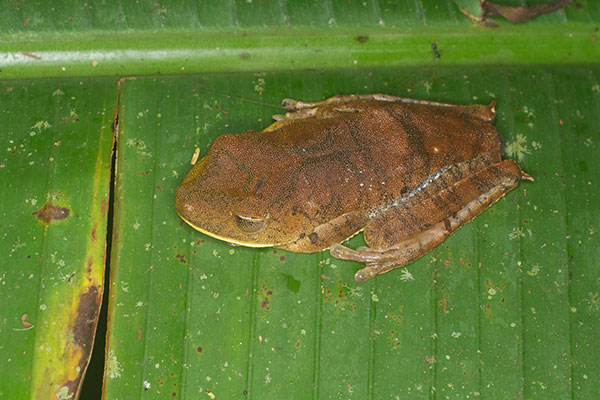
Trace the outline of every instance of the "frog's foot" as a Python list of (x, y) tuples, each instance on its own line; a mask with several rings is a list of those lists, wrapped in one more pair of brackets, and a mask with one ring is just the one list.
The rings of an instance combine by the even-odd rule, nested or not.
[(283, 99), (281, 104), (286, 110), (291, 111), (296, 111), (301, 109), (312, 108), (318, 106), (320, 102), (308, 102), (298, 101), (290, 98), (286, 98), (284, 99)]
[(354, 277), (357, 282), (364, 282), (375, 276), (406, 265), (422, 256), (440, 243), (453, 232), (464, 224), (463, 220), (468, 220), (483, 210), (473, 213), (474, 209), (479, 206), (480, 199), (478, 198), (459, 211), (455, 216), (451, 216), (414, 236), (395, 245), (384, 249), (372, 249), (368, 247), (360, 247), (354, 250), (339, 244), (332, 245), (330, 249), (331, 255), (336, 258), (351, 260), (365, 263), (365, 267), (357, 271)]
[(330, 247), (330, 254), (336, 258), (356, 261), (365, 263), (365, 267), (356, 272), (354, 278), (356, 282), (364, 282), (379, 274), (381, 274), (402, 266), (407, 264), (411, 261), (404, 258), (412, 250), (411, 247), (415, 247), (415, 243), (404, 243), (403, 246), (396, 249), (389, 249), (383, 250), (375, 249), (371, 249), (367, 247), (361, 247), (355, 250), (349, 248), (340, 244), (336, 243)]
[(443, 241), (446, 237), (497, 201), (516, 186), (521, 179), (531, 180), (531, 177), (522, 171), (514, 160), (505, 160), (481, 170), (473, 175), (454, 184), (428, 198), (405, 202), (384, 212), (369, 223), (364, 232), (365, 240), (370, 247), (363, 247), (353, 250), (336, 243), (329, 248), (332, 257), (357, 261), (365, 263), (365, 267), (355, 274), (355, 281), (363, 282), (377, 275), (408, 264), (425, 254)]

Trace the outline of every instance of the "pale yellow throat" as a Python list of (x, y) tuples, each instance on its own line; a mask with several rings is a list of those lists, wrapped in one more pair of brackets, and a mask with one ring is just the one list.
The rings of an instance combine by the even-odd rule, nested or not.
[(180, 215), (181, 218), (188, 224), (196, 230), (204, 234), (217, 239), (223, 241), (237, 245), (249, 247), (261, 248), (268, 247), (272, 247), (274, 244), (262, 244), (245, 242), (221, 236), (212, 232), (207, 231), (196, 225)]

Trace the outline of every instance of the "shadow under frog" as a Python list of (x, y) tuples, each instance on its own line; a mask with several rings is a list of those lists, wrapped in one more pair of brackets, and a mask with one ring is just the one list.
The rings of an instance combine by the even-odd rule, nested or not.
[[(502, 197), (523, 179), (532, 180), (514, 160), (501, 160), (501, 136), (492, 125), (496, 104), (461, 106), (375, 94), (338, 96), (314, 103), (284, 99), (283, 106), (289, 111), (284, 115), (274, 115), (275, 122), (261, 132), (222, 135), (215, 140), (206, 156), (194, 166), (177, 190), (174, 204), (178, 214), (194, 228), (212, 237), (240, 245), (256, 247), (270, 246), (295, 252), (315, 252), (328, 249), (333, 257), (366, 263), (365, 267), (356, 272), (355, 279), (360, 282), (412, 262), (436, 246), (449, 235)], [(354, 250), (340, 244), (362, 230), (367, 246)]]

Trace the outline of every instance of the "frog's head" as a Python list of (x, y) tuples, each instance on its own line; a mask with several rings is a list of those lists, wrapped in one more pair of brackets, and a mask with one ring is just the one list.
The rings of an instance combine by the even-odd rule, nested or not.
[(195, 165), (177, 189), (175, 199), (175, 207), (182, 219), (198, 231), (221, 240), (236, 244), (254, 247), (264, 247), (283, 244), (297, 239), (303, 231), (310, 229), (308, 221), (293, 202), (293, 196), (286, 194), (285, 188), (289, 185), (290, 160), (281, 155), (281, 149), (271, 148), (256, 140), (252, 134), (224, 135), (216, 139), (207, 155)]

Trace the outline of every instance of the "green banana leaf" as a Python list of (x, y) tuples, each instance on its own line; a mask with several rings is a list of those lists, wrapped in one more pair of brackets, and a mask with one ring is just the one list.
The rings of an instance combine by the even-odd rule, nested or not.
[[(589, 371), (599, 356), (588, 348), (599, 346), (590, 331), (596, 323), (598, 273), (591, 268), (599, 250), (592, 249), (598, 217), (591, 189), (597, 172), (589, 166), (599, 154), (594, 131), (598, 99), (594, 94), (598, 70), (571, 68), (450, 68), (444, 69), (347, 71), (202, 75), (198, 77), (142, 78), (125, 82), (121, 93), (113, 264), (106, 392), (108, 399), (143, 388), (141, 397), (157, 395), (192, 397), (201, 391), (225, 398), (242, 398), (245, 392), (259, 398), (297, 398), (427, 396), (544, 397), (561, 398), (594, 388)], [(497, 100), (497, 127), (505, 135), (507, 156), (517, 158), (536, 182), (525, 183), (426, 256), (409, 266), (363, 284), (354, 283), (353, 274), (359, 264), (332, 259), (327, 253), (295, 254), (277, 250), (233, 247), (192, 230), (173, 211), (174, 190), (188, 170), (195, 146), (204, 153), (217, 135), (267, 127), (279, 99), (288, 96), (312, 101), (340, 93), (384, 92), (464, 104)], [(526, 90), (535, 81), (536, 91)]]
[[(600, 388), (600, 317), (598, 178), (600, 99), (599, 2), (579, 1), (565, 9), (516, 26), (494, 18), (498, 29), (471, 25), (459, 9), (476, 10), (477, 1), (230, 1), (103, 3), (8, 2), (0, 15), (0, 137), (5, 145), (0, 159), (3, 263), (0, 269), (0, 377), (0, 398), (78, 398), (91, 351), (104, 286), (109, 297), (106, 345), (96, 353), (104, 357), (104, 374), (91, 369), (85, 381), (97, 381), (80, 398), (357, 398), (595, 398)], [(311, 101), (348, 93), (380, 93), (460, 104), (497, 102), (496, 126), (505, 138), (505, 157), (516, 159), (536, 181), (524, 183), (420, 260), (360, 285), (352, 279), (359, 264), (335, 259), (326, 252), (302, 255), (279, 250), (233, 247), (192, 230), (174, 213), (174, 190), (188, 171), (196, 147), (202, 157), (218, 134), (264, 130), (285, 97)], [(363, 244), (361, 235), (349, 240), (351, 248)], [(113, 165), (114, 194), (108, 193)], [(105, 261), (111, 276), (104, 283)], [(114, 139), (115, 163), (110, 162)]]

